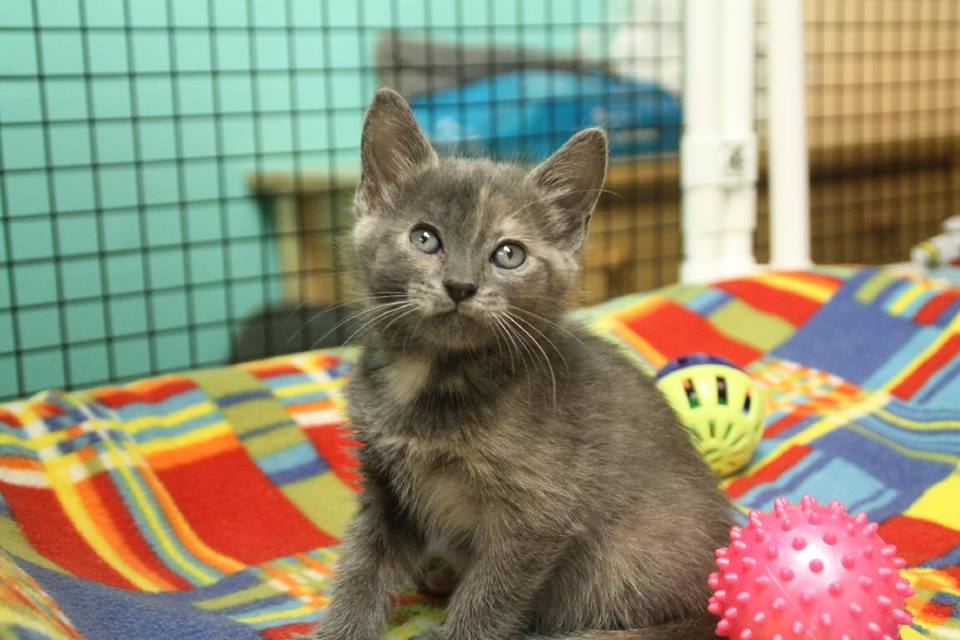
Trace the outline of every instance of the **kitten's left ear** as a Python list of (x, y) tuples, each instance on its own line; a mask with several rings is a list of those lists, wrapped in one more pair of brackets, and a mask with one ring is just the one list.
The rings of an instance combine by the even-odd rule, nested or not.
[(603, 130), (598, 128), (588, 128), (574, 135), (565, 144), (531, 172), (529, 177), (565, 215), (561, 223), (564, 233), (568, 235), (575, 249), (579, 249), (586, 235), (586, 229), (602, 188), (605, 177), (607, 164), (607, 137)]
[(389, 88), (382, 88), (375, 95), (368, 109), (364, 122), (361, 141), (361, 155), (362, 175), (357, 200), (361, 212), (379, 209), (389, 201), (392, 189), (406, 178), (425, 168), (438, 165), (438, 157), (422, 132), (409, 106), (402, 96)]

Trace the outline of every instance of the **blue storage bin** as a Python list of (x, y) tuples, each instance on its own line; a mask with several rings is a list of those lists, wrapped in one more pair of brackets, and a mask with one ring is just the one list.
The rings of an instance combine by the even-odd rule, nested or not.
[(451, 89), (445, 89), (411, 99), (410, 104), (423, 129), (438, 150), (465, 155), (481, 155), (531, 162), (544, 159), (574, 132), (587, 126), (602, 126), (609, 132), (611, 157), (622, 159), (677, 152), (681, 130), (681, 109), (679, 99), (655, 83), (629, 80), (600, 71), (579, 73), (571, 71), (529, 69), (492, 76)]

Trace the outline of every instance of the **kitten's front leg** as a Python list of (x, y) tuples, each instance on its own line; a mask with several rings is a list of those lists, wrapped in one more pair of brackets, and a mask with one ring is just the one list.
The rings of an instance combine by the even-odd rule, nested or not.
[(392, 519), (388, 497), (376, 487), (368, 487), (361, 498), (360, 510), (352, 522), (337, 565), (334, 592), (325, 618), (309, 638), (313, 640), (376, 640), (382, 634), (390, 604), (390, 593), (411, 570), (411, 560), (415, 554), (416, 542), (406, 527)]
[(516, 527), (503, 527), (492, 536), (484, 536), (488, 541), (462, 579), (451, 599), (445, 623), (426, 634), (427, 640), (505, 640), (515, 638), (527, 624), (526, 618), (533, 598), (553, 568), (559, 543), (556, 539), (527, 535), (518, 535)]

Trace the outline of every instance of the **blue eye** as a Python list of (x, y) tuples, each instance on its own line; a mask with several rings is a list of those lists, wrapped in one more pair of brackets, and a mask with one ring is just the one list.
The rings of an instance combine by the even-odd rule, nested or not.
[(511, 243), (502, 243), (496, 249), (491, 257), (491, 261), (499, 267), (506, 269), (514, 269), (522, 265), (525, 261), (526, 255), (524, 250), (521, 246)]
[(436, 254), (442, 247), (438, 234), (434, 230), (424, 227), (416, 227), (411, 232), (409, 237), (412, 244), (421, 251), (428, 254)]

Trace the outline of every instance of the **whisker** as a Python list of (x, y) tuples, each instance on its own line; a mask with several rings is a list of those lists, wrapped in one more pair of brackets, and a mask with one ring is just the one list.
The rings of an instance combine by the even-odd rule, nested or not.
[(384, 332), (397, 321), (417, 311), (417, 307), (412, 304), (411, 308), (407, 309), (391, 320), (380, 330)]
[(368, 320), (360, 327), (356, 330), (345, 340), (344, 345), (348, 344), (358, 335), (381, 319), (388, 317), (394, 313), (399, 313), (406, 310), (406, 304), (415, 309), (415, 305), (411, 302), (407, 301), (403, 301), (399, 303), (388, 303), (391, 304), (399, 304), (399, 307), (392, 307)]
[(516, 363), (513, 355), (520, 357), (519, 347), (518, 347), (514, 337), (507, 324), (502, 319), (501, 314), (495, 314), (494, 319), (498, 326), (503, 330), (505, 338), (509, 341), (510, 348), (507, 350), (510, 356), (512, 373), (516, 374)]
[(564, 326), (560, 323), (551, 320), (541, 315), (531, 311), (510, 305), (510, 309), (519, 313), (525, 313), (537, 320), (541, 321), (551, 326), (564, 333), (579, 343), (583, 347), (588, 348), (588, 345), (583, 341), (581, 337), (577, 335), (567, 327)]
[(500, 333), (498, 330), (498, 326), (494, 323), (493, 330), (494, 336), (497, 342), (497, 353), (502, 354), (503, 349), (503, 345), (501, 340)]
[(524, 328), (514, 316), (506, 313), (505, 318), (514, 323), (516, 327), (528, 337), (532, 343), (540, 352), (548, 369), (551, 379), (552, 395), (554, 407), (556, 408), (557, 392), (556, 377), (552, 364), (548, 355), (541, 345), (536, 340), (531, 333)]
[[(378, 304), (361, 310), (351, 314), (338, 323), (331, 329), (313, 343), (313, 348), (338, 329), (347, 323), (384, 310), (385, 309), (391, 309), (397, 306), (411, 303), (405, 300), (391, 302)], [(349, 343), (349, 339), (343, 343), (344, 344)]]
[[(285, 328), (291, 319), (303, 309), (307, 305), (307, 300), (301, 300), (297, 306), (293, 309), (290, 312), (287, 316), (283, 321), (281, 327)], [(295, 335), (299, 335), (299, 333)]]
[(557, 354), (563, 364), (565, 369), (569, 372), (569, 368), (567, 361), (562, 352), (557, 346), (544, 332), (531, 322), (520, 316), (514, 316), (515, 319), (523, 323), (533, 331), (534, 331), (548, 343)]
[[(309, 325), (324, 313), (337, 310), (352, 305), (358, 305), (364, 302), (371, 302), (377, 300), (389, 300), (406, 298), (405, 294), (398, 293), (396, 294), (378, 294), (355, 300), (343, 301), (334, 305), (326, 306), (315, 314), (300, 327), (288, 340), (288, 345), (305, 331)], [(314, 343), (317, 344), (332, 333), (346, 322), (350, 320), (353, 314), (350, 315), (325, 334)], [(296, 310), (292, 311), (288, 317), (284, 322), (284, 326), (307, 302), (308, 301), (301, 301)]]
[(523, 336), (517, 330), (515, 326), (516, 322), (510, 317), (508, 313), (504, 313), (500, 315), (504, 321), (504, 325), (508, 336), (515, 337), (517, 346), (517, 355), (521, 360), (521, 364), (531, 369), (535, 368), (537, 361), (537, 356), (529, 346)]

